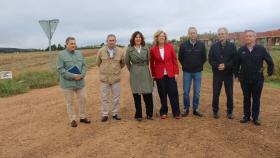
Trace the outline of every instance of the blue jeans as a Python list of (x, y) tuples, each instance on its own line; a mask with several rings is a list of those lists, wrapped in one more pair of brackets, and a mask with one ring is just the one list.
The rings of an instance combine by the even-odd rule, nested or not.
[(201, 81), (201, 72), (192, 73), (184, 72), (183, 73), (183, 81), (184, 99), (184, 110), (189, 110), (190, 104), (190, 99), (189, 94), (191, 86), (192, 81), (193, 79), (193, 109), (194, 111), (198, 110), (199, 100), (200, 95)]

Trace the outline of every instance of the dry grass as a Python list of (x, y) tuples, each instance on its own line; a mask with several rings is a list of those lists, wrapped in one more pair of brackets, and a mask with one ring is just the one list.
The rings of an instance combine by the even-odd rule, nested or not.
[[(48, 62), (51, 58), (51, 65), (55, 65), (56, 63), (58, 51), (54, 51), (50, 58), (48, 52), (35, 52), (19, 53), (15, 53), (3, 54), (5, 53), (0, 54), (0, 71), (12, 71), (14, 76), (18, 76), (22, 74), (27, 72), (40, 71), (44, 71), (48, 70), (49, 66)], [(85, 50), (81, 50), (85, 57), (89, 58), (97, 53), (97, 49), (87, 49)]]

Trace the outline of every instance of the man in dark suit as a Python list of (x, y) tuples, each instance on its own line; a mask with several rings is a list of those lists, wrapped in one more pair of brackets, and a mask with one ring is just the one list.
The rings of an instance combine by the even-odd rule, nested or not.
[[(238, 52), (237, 67), (237, 71), (241, 85), (243, 93), (243, 103), (244, 117), (239, 121), (242, 123), (249, 123), (251, 116), (255, 125), (260, 125), (259, 115), (260, 107), (260, 99), (264, 81), (263, 70), (263, 61), (266, 61), (267, 65), (267, 71), (269, 76), (273, 75), (274, 68), (274, 64), (272, 59), (270, 55), (264, 47), (260, 45), (256, 44), (256, 35), (255, 31), (251, 30), (247, 30), (245, 33), (245, 40), (246, 44), (239, 48)], [(251, 105), (251, 97), (253, 101)]]
[(226, 27), (222, 27), (218, 29), (218, 37), (219, 41), (213, 44), (210, 49), (208, 57), (209, 62), (212, 67), (213, 75), (213, 96), (212, 101), (213, 117), (217, 119), (220, 117), (219, 112), (219, 98), (222, 86), (223, 82), (224, 83), (226, 95), (227, 97), (227, 118), (229, 119), (233, 119), (233, 75), (234, 61), (236, 57), (237, 52), (236, 47), (235, 45), (227, 40), (228, 35), (228, 31)]

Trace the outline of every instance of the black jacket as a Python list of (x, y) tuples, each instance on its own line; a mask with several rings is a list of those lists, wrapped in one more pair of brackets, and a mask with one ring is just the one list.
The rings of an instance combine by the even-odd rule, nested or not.
[(196, 42), (194, 46), (190, 43), (190, 40), (187, 40), (187, 41), (183, 43), (180, 45), (179, 54), (179, 60), (182, 66), (182, 70), (185, 72), (193, 73), (197, 72), (201, 72), (203, 70), (203, 66), (206, 61), (206, 51), (204, 43), (197, 41)]
[[(237, 55), (237, 51), (236, 46), (232, 43), (228, 41), (226, 41), (225, 46), (222, 46), (221, 42), (217, 42), (212, 45), (209, 51), (208, 58), (208, 60), (211, 66), (212, 66), (212, 70), (214, 73), (231, 74), (234, 72), (234, 68)], [(223, 64), (221, 63), (225, 64), (225, 70), (223, 71), (219, 71), (218, 68), (219, 64)]]
[(239, 48), (238, 53), (237, 63), (236, 66), (236, 70), (239, 75), (239, 79), (242, 81), (243, 80), (252, 81), (256, 81), (263, 78), (263, 61), (267, 61), (266, 62), (268, 66), (267, 72), (268, 70), (268, 74), (270, 77), (273, 73), (274, 69), (274, 64), (272, 59), (270, 55), (264, 47), (260, 45), (255, 45), (251, 53), (247, 47), (248, 46), (243, 46)]

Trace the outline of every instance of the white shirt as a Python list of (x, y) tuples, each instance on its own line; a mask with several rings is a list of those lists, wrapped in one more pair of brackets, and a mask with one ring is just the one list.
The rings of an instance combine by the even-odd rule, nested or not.
[(111, 59), (112, 57), (113, 59), (114, 53), (114, 49), (110, 49), (109, 47), (108, 51)]
[(193, 42), (191, 39), (190, 42), (193, 46), (193, 48), (196, 43), (196, 41)]
[[(163, 60), (164, 60), (164, 48), (160, 48), (160, 55)], [(164, 70), (164, 75), (167, 75), (167, 72), (165, 67)]]
[(141, 45), (140, 48), (135, 47), (135, 48), (140, 55), (141, 49)]
[(250, 52), (250, 54), (253, 50), (255, 46), (254, 44), (253, 46), (249, 47), (251, 46), (247, 46), (247, 47)]

